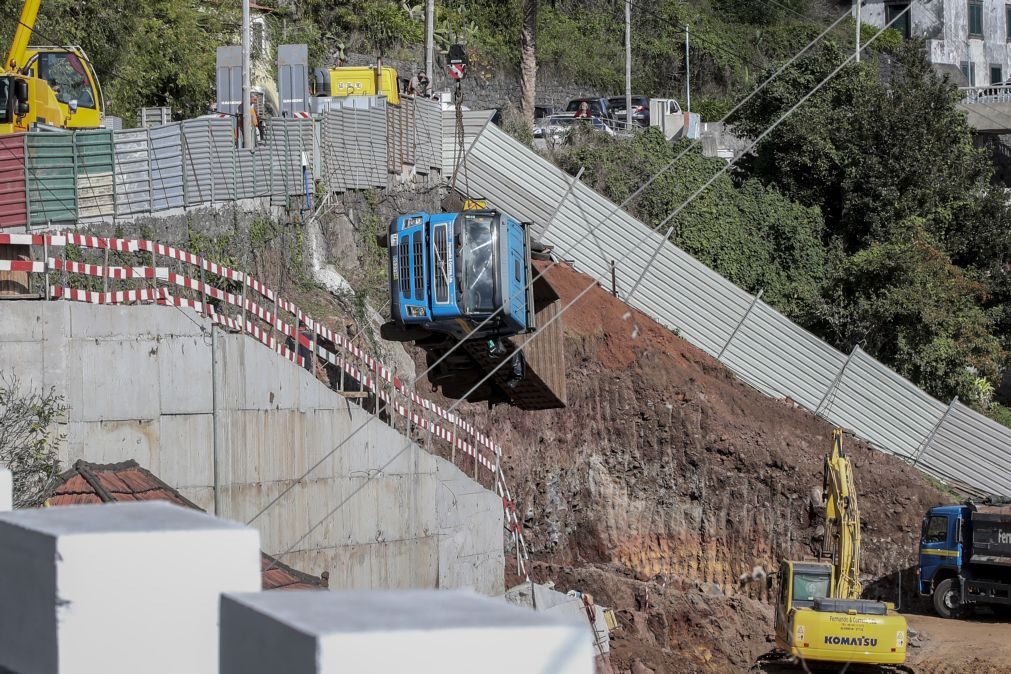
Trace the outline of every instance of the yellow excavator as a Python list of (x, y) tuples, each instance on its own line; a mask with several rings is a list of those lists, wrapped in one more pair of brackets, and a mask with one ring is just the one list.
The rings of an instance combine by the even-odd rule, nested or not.
[(834, 429), (831, 449), (825, 460), (823, 503), (825, 507), (825, 534), (822, 544), (821, 561), (783, 561), (777, 575), (779, 583), (775, 620), (776, 646), (788, 658), (804, 662), (859, 663), (904, 669), (907, 646), (907, 624), (890, 603), (861, 599), (860, 566), (860, 519), (851, 462), (842, 450), (842, 429)]
[(62, 128), (96, 128), (101, 126), (104, 113), (104, 103), (98, 80), (92, 65), (81, 47), (45, 46), (29, 46), (40, 6), (42, 0), (25, 0), (11, 43), (0, 69), (0, 135), (26, 131), (39, 124)]

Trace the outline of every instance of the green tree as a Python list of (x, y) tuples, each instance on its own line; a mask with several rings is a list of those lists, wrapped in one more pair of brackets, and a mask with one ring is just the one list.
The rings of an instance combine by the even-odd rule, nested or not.
[[(764, 289), (764, 297), (789, 315), (804, 315), (817, 304), (819, 284), (825, 269), (825, 251), (820, 239), (823, 223), (818, 209), (802, 206), (754, 180), (737, 187), (729, 176), (723, 175), (663, 229), (673, 226), (672, 241), (735, 283), (753, 291)], [(652, 176), (671, 163), (684, 146), (671, 146), (657, 129), (651, 129), (631, 140), (615, 140), (599, 134), (559, 155), (559, 163), (572, 174), (584, 167), (583, 180), (616, 202), (622, 202)], [(721, 160), (706, 158), (695, 148), (628, 205), (629, 211), (655, 228), (724, 165)]]
[(986, 293), (986, 286), (973, 280), (947, 256), (927, 230), (923, 220), (914, 218), (895, 226), (887, 240), (877, 241), (834, 266), (824, 287), (824, 303), (811, 324), (814, 329), (841, 345), (859, 345), (943, 400), (959, 395), (965, 401), (983, 402), (977, 393), (979, 377), (994, 383), (1005, 366), (1006, 353), (992, 332), (992, 322), (979, 303)]
[(23, 386), (22, 382), (14, 375), (0, 372), (0, 464), (10, 469), (13, 475), (14, 485), (13, 503), (16, 508), (39, 507), (55, 485), (59, 472), (58, 446), (65, 438), (54, 430), (54, 425), (63, 420), (66, 410), (63, 398), (52, 389), (45, 391)]

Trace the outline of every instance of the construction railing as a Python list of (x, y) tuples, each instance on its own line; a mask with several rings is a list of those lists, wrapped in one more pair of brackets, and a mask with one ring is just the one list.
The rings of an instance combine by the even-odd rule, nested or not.
[[(450, 459), (502, 496), (507, 527), (514, 539), (519, 573), (525, 572), (526, 559), (525, 544), (511, 493), (501, 473), (502, 447), (462, 417), (417, 394), (400, 376), (346, 337), (328, 327), (250, 275), (180, 249), (147, 240), (96, 237), (69, 232), (57, 234), (0, 234), (0, 245), (26, 247), (32, 252), (17, 260), (0, 260), (0, 272), (21, 276), (25, 285), (36, 289), (48, 301), (64, 300), (103, 304), (131, 304), (154, 303), (197, 312), (224, 329), (249, 336), (297, 366), (305, 368), (340, 393), (355, 391), (365, 394), (362, 404), (404, 435), (435, 450), (440, 444)], [(87, 250), (100, 264), (76, 260)]]

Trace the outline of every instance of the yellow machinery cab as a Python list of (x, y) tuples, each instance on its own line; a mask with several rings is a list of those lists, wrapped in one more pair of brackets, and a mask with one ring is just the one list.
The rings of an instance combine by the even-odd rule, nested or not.
[(901, 665), (906, 661), (907, 627), (905, 619), (884, 602), (860, 599), (836, 599), (828, 596), (834, 581), (834, 567), (828, 563), (784, 561), (780, 568), (775, 628), (777, 648), (801, 661), (834, 662), (886, 665)]
[(0, 73), (0, 135), (28, 131), (34, 123), (62, 126), (64, 118), (61, 108), (54, 94), (46, 83), (33, 77)]
[(358, 96), (370, 96), (381, 95), (386, 96), (389, 103), (399, 105), (400, 101), (397, 71), (391, 67), (382, 67), (377, 77), (377, 68), (373, 66), (364, 66), (360, 67), (342, 67), (334, 68), (329, 71), (330, 83), (330, 96), (335, 97)]
[[(28, 72), (31, 76), (49, 84), (62, 114), (63, 121), (61, 125), (70, 128), (97, 128), (101, 126), (104, 112), (102, 92), (92, 66), (85, 53), (78, 47), (59, 47), (33, 46), (26, 50)], [(76, 109), (72, 109), (72, 104), (75, 100)]]

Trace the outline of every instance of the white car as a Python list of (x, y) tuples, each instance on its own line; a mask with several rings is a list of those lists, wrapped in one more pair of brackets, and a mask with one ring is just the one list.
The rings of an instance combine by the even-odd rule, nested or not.
[(556, 114), (537, 121), (534, 131), (534, 137), (555, 143), (561, 142), (577, 124), (586, 124), (613, 137), (615, 132), (608, 122), (600, 117), (578, 118), (572, 112)]

